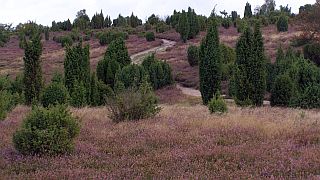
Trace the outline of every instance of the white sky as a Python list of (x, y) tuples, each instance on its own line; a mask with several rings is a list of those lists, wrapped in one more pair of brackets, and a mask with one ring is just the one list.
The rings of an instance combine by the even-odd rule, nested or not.
[[(21, 22), (25, 22), (31, 20), (44, 25), (51, 25), (52, 20), (61, 21), (69, 18), (72, 22), (75, 17), (76, 12), (82, 9), (86, 9), (90, 19), (94, 13), (102, 9), (105, 16), (110, 14), (112, 19), (116, 18), (120, 12), (123, 16), (127, 16), (134, 12), (140, 19), (144, 20), (153, 13), (161, 17), (172, 14), (174, 9), (180, 10), (182, 9), (186, 9), (190, 6), (195, 9), (197, 14), (201, 14), (209, 16), (215, 4), (217, 4), (216, 12), (224, 10), (230, 13), (232, 10), (236, 10), (242, 17), (245, 4), (248, 1), (252, 6), (252, 11), (258, 5), (262, 5), (265, 0), (0, 0), (0, 23), (12, 23), (16, 25)], [(306, 4), (314, 4), (316, 0), (276, 0), (277, 7), (289, 4), (293, 12), (298, 12), (299, 6)]]

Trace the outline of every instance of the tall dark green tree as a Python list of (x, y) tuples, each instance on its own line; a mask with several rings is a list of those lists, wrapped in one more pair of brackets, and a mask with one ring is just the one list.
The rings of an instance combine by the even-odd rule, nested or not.
[(98, 86), (98, 82), (97, 77), (95, 73), (92, 73), (91, 76), (90, 87), (91, 85), (90, 98), (91, 98), (90, 103), (92, 106), (96, 106), (99, 105), (100, 98)]
[(247, 2), (245, 8), (244, 14), (244, 18), (251, 18), (252, 17), (252, 13), (251, 4)]
[(252, 105), (259, 106), (263, 105), (263, 100), (266, 88), (266, 62), (264, 54), (263, 38), (260, 29), (260, 25), (256, 24), (255, 30), (254, 34), (248, 26), (245, 31), (241, 36), (237, 43), (236, 54), (237, 52), (236, 65), (235, 79), (236, 93), (236, 101), (238, 105)]
[(266, 89), (266, 59), (264, 51), (264, 46), (262, 34), (260, 28), (260, 23), (255, 24), (254, 37), (254, 45), (253, 49), (255, 57), (253, 58), (252, 67), (250, 72), (252, 79), (253, 89), (253, 93), (251, 98), (254, 105), (259, 106), (263, 105), (263, 101)]
[(187, 41), (190, 29), (190, 25), (188, 19), (187, 13), (183, 10), (182, 11), (182, 12), (180, 16), (179, 15), (179, 20), (177, 32), (179, 32), (182, 40), (184, 41), (182, 42), (186, 42)]
[(80, 42), (77, 46), (73, 47), (67, 47), (66, 51), (66, 55), (64, 65), (65, 80), (65, 84), (70, 94), (73, 94), (74, 86), (74, 84), (77, 80), (79, 86), (79, 88), (81, 83), (85, 88), (86, 92), (85, 91), (87, 101), (85, 102), (90, 102), (90, 66), (89, 57), (90, 53), (89, 50), (89, 46), (82, 47), (82, 42)]
[(30, 105), (33, 101), (39, 101), (40, 99), (40, 93), (43, 87), (42, 78), (41, 58), (40, 57), (42, 53), (41, 35), (39, 31), (40, 30), (36, 30), (35, 35), (33, 35), (30, 41), (24, 40), (25, 48), (25, 54), (23, 59), (24, 61), (24, 78), (25, 96), (26, 104)]
[(192, 39), (192, 38), (196, 37), (196, 36), (199, 32), (200, 31), (199, 28), (199, 22), (197, 16), (197, 15), (194, 10), (195, 9), (193, 9), (189, 7), (188, 10), (187, 14), (188, 20), (190, 26), (189, 30), (188, 39)]
[(203, 104), (207, 104), (213, 97), (213, 95), (220, 91), (221, 87), (221, 75), (222, 71), (221, 69), (222, 67), (221, 56), (219, 38), (217, 24), (216, 20), (213, 18), (210, 23), (206, 37), (202, 41), (200, 47), (200, 61), (199, 65), (200, 85), (200, 89), (202, 97)]

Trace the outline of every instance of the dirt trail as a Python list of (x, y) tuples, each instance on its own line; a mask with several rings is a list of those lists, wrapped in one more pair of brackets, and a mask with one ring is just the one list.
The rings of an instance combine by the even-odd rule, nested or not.
[(175, 41), (165, 40), (167, 39), (162, 39), (163, 44), (162, 42), (161, 46), (160, 46), (143, 51), (133, 55), (131, 55), (131, 59), (133, 63), (137, 64), (141, 64), (144, 58), (149, 55), (153, 53), (162, 52), (166, 51), (166, 49), (171, 47), (175, 46), (176, 42)]

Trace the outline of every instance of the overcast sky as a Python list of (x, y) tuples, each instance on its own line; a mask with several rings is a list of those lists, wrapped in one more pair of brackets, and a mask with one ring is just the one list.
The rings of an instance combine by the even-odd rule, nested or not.
[[(12, 23), (16, 25), (21, 22), (27, 22), (28, 20), (32, 20), (44, 25), (51, 25), (52, 20), (61, 21), (69, 18), (72, 22), (75, 17), (77, 11), (81, 9), (87, 9), (87, 14), (91, 17), (97, 11), (103, 10), (104, 15), (108, 14), (113, 19), (117, 17), (120, 12), (124, 16), (128, 16), (132, 12), (140, 18), (144, 20), (153, 13), (162, 17), (167, 15), (171, 15), (174, 9), (180, 10), (183, 9), (187, 9), (189, 5), (196, 10), (197, 14), (201, 14), (209, 16), (215, 4), (217, 4), (217, 11), (224, 10), (230, 13), (232, 10), (236, 10), (242, 17), (245, 4), (248, 1), (252, 6), (253, 11), (257, 5), (262, 5), (265, 0), (0, 0), (0, 23)], [(316, 0), (276, 0), (277, 7), (289, 4), (293, 11), (297, 13), (300, 6), (306, 4), (314, 4)]]

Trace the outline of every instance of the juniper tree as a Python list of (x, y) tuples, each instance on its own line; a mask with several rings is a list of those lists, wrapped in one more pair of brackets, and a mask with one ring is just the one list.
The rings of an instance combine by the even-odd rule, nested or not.
[[(254, 37), (252, 31), (248, 26), (240, 37), (237, 43), (236, 48), (236, 55), (237, 53), (236, 59), (235, 80), (235, 88), (236, 92), (235, 93), (236, 103), (239, 105), (244, 105), (244, 102), (246, 102), (250, 101), (250, 96), (252, 93), (253, 85), (251, 84), (250, 77), (250, 71), (249, 73), (253, 61), (254, 55), (253, 49), (254, 43)], [(249, 103), (252, 104), (252, 102)]]
[(180, 16), (179, 17), (178, 29), (176, 30), (180, 33), (181, 39), (184, 41), (182, 42), (186, 42), (187, 41), (190, 29), (189, 21), (188, 20), (187, 14), (183, 9), (182, 12)]
[(120, 64), (121, 68), (125, 66), (130, 64), (131, 62), (130, 56), (129, 56), (127, 48), (123, 39), (121, 38), (117, 38), (116, 40), (112, 41), (108, 47), (107, 52), (106, 50), (105, 56), (110, 59), (114, 59), (116, 61)]
[(81, 42), (75, 47), (67, 47), (66, 51), (66, 55), (64, 65), (65, 80), (65, 84), (70, 94), (72, 94), (73, 88), (75, 81), (78, 81), (79, 84), (83, 84), (83, 85), (86, 89), (86, 101), (90, 103), (90, 66), (89, 57), (90, 53), (89, 50), (89, 46), (82, 47), (82, 42)]
[(100, 99), (99, 95), (98, 82), (97, 77), (95, 73), (92, 73), (91, 76), (90, 87), (91, 85), (90, 94), (91, 92), (90, 97), (90, 103), (92, 106), (96, 106), (99, 105), (99, 100), (100, 102), (99, 97)]
[(238, 105), (247, 105), (251, 104), (257, 106), (263, 105), (263, 100), (266, 88), (266, 62), (264, 54), (264, 48), (262, 35), (260, 30), (260, 26), (258, 23), (255, 28), (254, 34), (251, 29), (248, 27), (242, 35), (237, 43), (236, 54), (237, 52), (236, 67), (235, 79), (236, 91), (236, 101)]
[(220, 47), (217, 23), (214, 18), (210, 23), (206, 37), (202, 41), (200, 47), (200, 61), (199, 65), (200, 85), (200, 89), (202, 97), (203, 104), (207, 104), (213, 97), (213, 95), (220, 91), (221, 87), (221, 65), (222, 67), (221, 58)]
[(260, 29), (260, 25), (258, 22), (255, 26), (254, 35), (254, 43), (253, 52), (255, 56), (253, 59), (252, 66), (250, 70), (252, 79), (253, 89), (253, 93), (251, 98), (254, 105), (259, 106), (263, 105), (263, 101), (266, 89), (266, 60), (264, 52), (264, 46), (262, 34)]
[(251, 6), (247, 1), (245, 8), (244, 14), (244, 18), (251, 18), (252, 16), (252, 11)]
[(188, 10), (187, 15), (190, 28), (189, 27), (188, 39), (191, 39), (195, 37), (199, 32), (199, 22), (196, 14), (194, 10), (189, 7)]
[(24, 61), (24, 78), (25, 96), (26, 104), (30, 105), (33, 101), (39, 101), (40, 95), (40, 93), (42, 89), (42, 76), (41, 61), (40, 57), (42, 53), (41, 35), (38, 31), (32, 37), (30, 41), (24, 40), (25, 54), (23, 59)]

